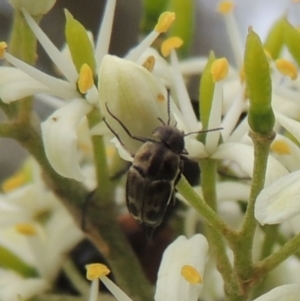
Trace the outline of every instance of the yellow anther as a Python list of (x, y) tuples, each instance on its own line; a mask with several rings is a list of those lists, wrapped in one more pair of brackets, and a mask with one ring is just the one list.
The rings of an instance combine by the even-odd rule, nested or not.
[(281, 140), (275, 140), (271, 145), (271, 150), (278, 154), (283, 155), (287, 155), (291, 153), (291, 150), (289, 146), (285, 141)]
[(3, 59), (4, 57), (5, 52), (7, 47), (7, 43), (5, 42), (0, 42), (0, 59)]
[(182, 43), (183, 45), (183, 40), (181, 38), (177, 37), (170, 37), (163, 42), (161, 46), (161, 52), (164, 57), (170, 56), (169, 55), (170, 53), (173, 49), (181, 47)]
[(155, 63), (155, 59), (154, 56), (149, 56), (145, 61), (143, 64), (143, 68), (144, 66), (148, 71), (152, 72), (152, 71), (154, 68)]
[(28, 178), (24, 172), (20, 172), (7, 179), (2, 183), (2, 188), (4, 192), (9, 192), (17, 188), (18, 188), (27, 182)]
[(29, 223), (20, 223), (15, 225), (15, 228), (17, 232), (23, 235), (29, 236), (33, 236), (37, 234), (37, 230), (36, 230), (35, 226)]
[(89, 65), (85, 64), (84, 63), (81, 67), (78, 82), (78, 86), (80, 93), (84, 94), (94, 85), (93, 74), (92, 70)]
[(193, 267), (189, 265), (184, 265), (181, 269), (181, 275), (191, 284), (198, 284), (203, 282), (202, 278), (199, 272)]
[(234, 4), (233, 1), (222, 1), (218, 4), (217, 9), (217, 11), (222, 14), (227, 14), (231, 12), (232, 12), (233, 8), (234, 8)]
[(289, 61), (285, 59), (277, 59), (275, 63), (278, 70), (284, 75), (288, 76), (293, 80), (295, 80), (296, 79), (298, 75), (298, 71), (295, 65)]
[(86, 274), (86, 278), (91, 281), (101, 277), (101, 276), (105, 276), (109, 274), (110, 272), (110, 271), (106, 265), (98, 263), (93, 263), (95, 264), (89, 264), (85, 266), (87, 271)]
[(155, 27), (154, 30), (160, 33), (166, 32), (173, 23), (175, 20), (176, 16), (174, 12), (168, 12), (168, 11), (161, 14)]
[(224, 79), (228, 74), (229, 66), (228, 62), (226, 58), (221, 58), (214, 61), (211, 67), (211, 71), (212, 77), (214, 82), (218, 82)]

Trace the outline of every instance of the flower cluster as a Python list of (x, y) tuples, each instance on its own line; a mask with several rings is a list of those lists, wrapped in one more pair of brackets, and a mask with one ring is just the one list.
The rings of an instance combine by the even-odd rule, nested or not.
[[(56, 2), (47, 0), (36, 5), (31, 1), (11, 1), (12, 5), (21, 15), (60, 73), (60, 78), (44, 73), (10, 53), (10, 44), (0, 42), (0, 57), (13, 65), (0, 67), (0, 89), (1, 107), (17, 106), (30, 96), (37, 95), (40, 100), (49, 102), (56, 109), (40, 126), (42, 143), (49, 165), (38, 167), (30, 161), (32, 180), (23, 182), (24, 171), (3, 186), (4, 193), (0, 196), (0, 254), (8, 254), (11, 259), (1, 270), (0, 295), (3, 300), (17, 300), (17, 293), (23, 298), (29, 298), (50, 288), (62, 265), (64, 255), (84, 236), (75, 226), (69, 214), (41, 179), (41, 169), (47, 173), (49, 187), (57, 193), (61, 179), (68, 178), (70, 186), (63, 191), (74, 192), (75, 188), (97, 190), (91, 197), (99, 195), (104, 209), (113, 195), (123, 204), (123, 198), (117, 195), (118, 188), (124, 192), (123, 181), (113, 185), (106, 165), (113, 169), (117, 161), (110, 149), (117, 150), (119, 156), (126, 161), (132, 161), (144, 142), (161, 143), (163, 147), (171, 148), (165, 140), (158, 141), (152, 132), (163, 124), (183, 131), (184, 151), (176, 155), (180, 163), (175, 178), (167, 182), (177, 187), (184, 210), (176, 215), (183, 221), (185, 236), (181, 235), (168, 246), (163, 255), (157, 277), (154, 300), (163, 300), (245, 300), (251, 298), (256, 301), (297, 300), (300, 292), (298, 276), (300, 265), (296, 256), (300, 238), (299, 234), (300, 128), (299, 81), (298, 77), (300, 34), (288, 21), (286, 16), (279, 19), (271, 29), (264, 45), (254, 29), (250, 26), (244, 48), (234, 16), (234, 3), (230, 1), (219, 1), (218, 10), (224, 17), (236, 64), (230, 65), (226, 58), (216, 58), (213, 52), (206, 58), (178, 59), (177, 50), (185, 43), (179, 36), (173, 36), (163, 40), (159, 51), (151, 47), (159, 35), (168, 31), (176, 17), (175, 12), (165, 12), (161, 14), (153, 30), (122, 58), (108, 54), (116, 0), (108, 0), (99, 33), (94, 42), (84, 27), (66, 10), (66, 46), (64, 50), (57, 49), (33, 18), (46, 13)], [(132, 300), (108, 277), (109, 269), (101, 264), (87, 265), (87, 279), (92, 281), (89, 301), (97, 301), (100, 279), (117, 300)], [(201, 183), (196, 187), (191, 187), (182, 175), (183, 156), (188, 153), (189, 157), (198, 162), (201, 168)], [(102, 251), (114, 264), (116, 255), (110, 257), (111, 247), (117, 248), (120, 255), (124, 250), (115, 243), (111, 244), (102, 223), (87, 234), (92, 239), (101, 233), (97, 246), (105, 246)], [(185, 82), (194, 74), (201, 75), (199, 94), (199, 119), (193, 108)], [(148, 191), (146, 184), (137, 192), (142, 198), (135, 201), (143, 202)], [(144, 183), (154, 181), (137, 168)], [(21, 124), (12, 119), (12, 130)], [(161, 168), (147, 164), (145, 168)], [(282, 277), (281, 273), (289, 273), (289, 277)], [(6, 133), (2, 128), (0, 123), (0, 133)], [(138, 206), (145, 210), (143, 203)]]

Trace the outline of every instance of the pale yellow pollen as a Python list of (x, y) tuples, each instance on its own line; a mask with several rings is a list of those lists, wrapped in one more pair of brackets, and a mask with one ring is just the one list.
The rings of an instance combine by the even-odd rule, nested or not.
[(184, 265), (181, 269), (181, 275), (191, 284), (198, 284), (203, 282), (203, 280), (201, 276), (197, 270), (193, 267), (189, 265)]
[(271, 145), (271, 150), (278, 154), (283, 155), (287, 155), (291, 153), (291, 150), (289, 146), (285, 141), (281, 140), (275, 140)]
[(161, 14), (155, 27), (154, 30), (160, 33), (166, 32), (173, 23), (175, 21), (176, 15), (174, 12), (171, 12), (167, 11)]
[(29, 223), (20, 223), (15, 225), (15, 228), (17, 232), (23, 235), (29, 236), (33, 236), (37, 234), (37, 230), (36, 230), (35, 226)]
[(101, 277), (101, 276), (105, 276), (109, 274), (110, 272), (110, 271), (106, 265), (98, 263), (92, 263), (94, 264), (89, 264), (85, 266), (87, 271), (86, 274), (86, 278), (91, 281)]
[(295, 80), (296, 79), (298, 75), (298, 71), (295, 65), (289, 61), (285, 59), (279, 59), (275, 61), (276, 66), (279, 71), (284, 75), (288, 76), (293, 80)]
[(78, 82), (78, 86), (80, 93), (84, 94), (94, 85), (93, 74), (92, 70), (89, 66), (88, 64), (83, 64), (81, 67)]
[(7, 47), (7, 43), (5, 42), (0, 42), (0, 59), (3, 59), (4, 57), (5, 52)]
[(154, 70), (155, 61), (155, 57), (151, 55), (151, 56), (148, 57), (143, 64), (142, 64), (144, 68), (145, 68), (150, 72), (152, 72), (153, 68)]
[(183, 40), (181, 38), (177, 37), (170, 37), (163, 42), (161, 46), (161, 52), (164, 57), (166, 57), (170, 55), (170, 53), (173, 49), (181, 47), (183, 43)]
[(157, 95), (157, 98), (158, 102), (164, 102), (165, 100), (165, 99), (164, 95), (160, 93), (160, 94)]
[(234, 4), (233, 1), (222, 1), (218, 4), (217, 9), (217, 11), (222, 14), (227, 14), (231, 12), (232, 12), (233, 8), (234, 8)]
[(212, 77), (214, 82), (218, 82), (224, 79), (228, 74), (229, 66), (228, 62), (226, 58), (221, 58), (214, 61), (211, 67), (211, 71)]
[(9, 192), (17, 188), (18, 188), (27, 182), (28, 179), (25, 173), (23, 172), (18, 172), (18, 173), (7, 179), (2, 183), (2, 188), (4, 192)]

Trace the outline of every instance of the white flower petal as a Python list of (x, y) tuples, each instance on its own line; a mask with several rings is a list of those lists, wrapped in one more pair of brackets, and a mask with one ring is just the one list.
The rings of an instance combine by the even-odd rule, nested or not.
[[(75, 90), (75, 85), (57, 78), (49, 75), (20, 60), (16, 58), (8, 53), (6, 53), (5, 56), (6, 60), (10, 62), (10, 63), (24, 72), (42, 84), (48, 87), (47, 93), (58, 96), (64, 99), (70, 99), (80, 97), (80, 94)], [(36, 91), (39, 92), (41, 91)]]
[(48, 92), (48, 87), (42, 84), (26, 74), (22, 71), (16, 68), (10, 67), (0, 67), (0, 97), (4, 103), (9, 103), (23, 98), (29, 96), (39, 92)]
[(218, 201), (239, 201), (237, 200), (244, 201), (248, 201), (250, 193), (250, 185), (248, 185), (243, 183), (224, 181), (226, 182), (223, 182), (217, 183), (217, 195)]
[(77, 151), (77, 127), (81, 120), (92, 108), (88, 103), (81, 99), (74, 99), (72, 102), (54, 112), (46, 121), (42, 123), (42, 134), (47, 157), (54, 169), (61, 175), (68, 178), (72, 178), (81, 181), (84, 179), (78, 162)]
[(200, 234), (196, 234), (190, 240), (183, 236), (180, 236), (165, 250), (159, 270), (155, 296), (156, 301), (197, 301), (202, 288), (202, 284), (191, 284), (181, 276), (181, 268), (185, 265), (190, 265), (196, 269), (203, 278), (205, 261), (208, 250), (208, 244), (206, 238)]
[(25, 9), (21, 9), (29, 26), (43, 47), (46, 52), (49, 56), (53, 62), (66, 78), (69, 82), (75, 84), (78, 78), (78, 73), (76, 70), (75, 66), (71, 60), (63, 55), (60, 51), (51, 41), (47, 36), (41, 29), (34, 20), (28, 13)]
[(198, 125), (199, 125), (192, 106), (182, 74), (180, 72), (178, 59), (174, 48), (171, 52), (171, 65), (173, 70), (172, 75), (172, 87), (174, 91), (177, 98), (176, 100), (179, 105), (185, 123), (189, 131), (193, 131), (198, 130)]
[[(254, 151), (252, 146), (244, 144), (238, 143), (224, 143), (219, 146), (217, 150), (212, 156), (212, 158), (219, 159), (226, 159), (238, 163), (240, 167), (248, 176), (252, 178), (254, 157)], [(287, 169), (283, 166), (275, 159), (269, 155), (267, 168), (265, 185), (268, 185), (277, 179), (288, 173)]]
[(284, 153), (284, 154), (273, 152), (272, 155), (284, 166), (290, 171), (292, 172), (297, 170), (300, 169), (300, 151), (299, 146), (288, 138), (284, 136), (277, 133), (274, 142), (278, 141), (281, 142), (285, 143), (288, 147), (289, 149), (289, 153)]
[(4, 301), (10, 301), (29, 300), (34, 296), (39, 294), (49, 289), (50, 285), (46, 280), (39, 278), (24, 278), (13, 272), (5, 270), (0, 270), (0, 299)]
[[(216, 84), (215, 82), (215, 87), (213, 97), (209, 118), (208, 129), (213, 129), (220, 126), (221, 122), (222, 100), (223, 89), (223, 85), (222, 82), (217, 82)], [(215, 151), (218, 145), (219, 140), (220, 136), (220, 131), (213, 131), (207, 133), (205, 145), (208, 153), (211, 154)]]
[(300, 285), (298, 284), (287, 284), (285, 285), (279, 286), (273, 289), (267, 293), (255, 299), (254, 301), (297, 301), (299, 300), (300, 292)]
[(296, 171), (280, 178), (262, 190), (257, 198), (255, 206), (255, 218), (259, 221), (261, 225), (268, 224), (277, 224), (286, 221), (286, 220), (299, 214), (300, 212), (300, 171)]
[(287, 117), (281, 114), (276, 114), (277, 121), (287, 130), (300, 142), (300, 122)]

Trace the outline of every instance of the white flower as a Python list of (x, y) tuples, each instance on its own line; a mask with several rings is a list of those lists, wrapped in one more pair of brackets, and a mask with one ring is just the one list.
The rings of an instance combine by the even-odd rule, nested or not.
[[(18, 274), (18, 270), (13, 271), (14, 268), (9, 269), (9, 263), (6, 263), (6, 269), (1, 268), (0, 294), (1, 300), (17, 300), (18, 294), (24, 298), (29, 298), (43, 291), (51, 286), (60, 269), (66, 253), (70, 250), (81, 240), (83, 236), (66, 210), (60, 203), (53, 193), (46, 189), (40, 178), (40, 170), (35, 162), (30, 162), (33, 182), (26, 182), (20, 187), (16, 187), (12, 190), (0, 195), (0, 246), (6, 249), (13, 254), (29, 268), (37, 274), (35, 279), (25, 273)], [(10, 180), (15, 181), (18, 185), (18, 178)], [(10, 279), (12, 283), (7, 283)], [(3, 296), (11, 296), (7, 298)], [(3, 279), (7, 277), (6, 281)]]
[(28, 300), (36, 295), (41, 293), (47, 290), (50, 286), (47, 280), (39, 278), (25, 278), (21, 276), (15, 272), (7, 270), (0, 269), (0, 299), (3, 301), (13, 301)]
[[(165, 250), (159, 270), (156, 287), (155, 300), (158, 301), (166, 301), (170, 300), (174, 301), (178, 300), (179, 301), (190, 300), (188, 301), (198, 300), (200, 294), (202, 289), (202, 279), (204, 272), (205, 261), (208, 250), (208, 244), (205, 237), (200, 234), (198, 234), (189, 239), (183, 236), (180, 236)], [(193, 283), (190, 280), (183, 277), (183, 268), (187, 266), (192, 268), (196, 271), (199, 276), (200, 282)]]
[[(57, 49), (34, 21), (25, 9), (22, 9), (26, 20), (42, 46), (67, 81), (61, 80), (48, 75), (17, 59), (8, 53), (4, 52), (4, 58), (19, 69), (13, 71), (0, 68), (0, 96), (4, 102), (8, 103), (36, 93), (45, 92), (66, 100), (72, 100), (66, 106), (55, 111), (42, 125), (42, 131), (46, 154), (51, 164), (58, 173), (66, 177), (72, 178), (82, 182), (84, 178), (78, 160), (77, 148), (78, 144), (77, 128), (82, 119), (94, 108), (99, 109), (99, 95), (98, 90), (93, 83), (92, 74), (89, 78), (90, 84), (85, 88), (84, 92), (79, 93), (77, 89), (77, 81), (80, 89), (80, 79), (88, 75), (86, 71), (78, 73), (70, 57), (67, 57)], [(97, 72), (101, 65), (103, 58), (107, 55), (109, 46), (113, 19), (116, 0), (108, 0), (103, 20), (94, 51), (94, 55)], [(141, 55), (151, 44), (157, 37), (161, 33), (166, 31), (175, 19), (174, 13), (167, 12), (163, 14), (155, 28), (145, 39), (126, 56), (128, 60), (133, 61), (138, 60)], [(26, 85), (19, 85), (23, 78), (25, 79)], [(8, 80), (5, 73), (9, 73), (10, 77)], [(71, 126), (66, 123), (72, 122)], [(2, 54), (4, 49), (0, 49)], [(119, 83), (114, 83), (116, 87)], [(87, 80), (84, 78), (83, 83)], [(21, 69), (24, 73), (20, 72)]]
[(299, 300), (300, 292), (300, 288), (299, 284), (287, 284), (285, 285), (279, 286), (273, 289), (267, 293), (255, 299), (254, 301), (297, 301)]
[[(164, 253), (158, 274), (155, 297), (155, 301), (166, 301), (170, 300), (175, 301), (197, 301), (202, 289), (202, 281), (208, 248), (208, 244), (206, 239), (202, 234), (198, 234), (189, 239), (183, 236), (179, 236), (173, 243), (168, 246)], [(97, 301), (99, 278), (118, 301), (132, 301), (123, 291), (106, 276), (110, 272), (108, 268), (101, 264), (91, 264), (87, 266), (87, 279), (92, 281), (89, 301)]]
[(9, 0), (9, 1), (14, 8), (20, 10), (24, 8), (25, 9), (33, 16), (37, 16), (39, 15), (46, 14), (54, 5), (56, 1), (57, 0), (38, 0), (40, 1), (32, 0)]
[(255, 206), (255, 218), (259, 221), (261, 225), (268, 224), (276, 224), (281, 223), (296, 215), (300, 214), (300, 170), (298, 170), (280, 178), (262, 190), (260, 194), (258, 195)]

